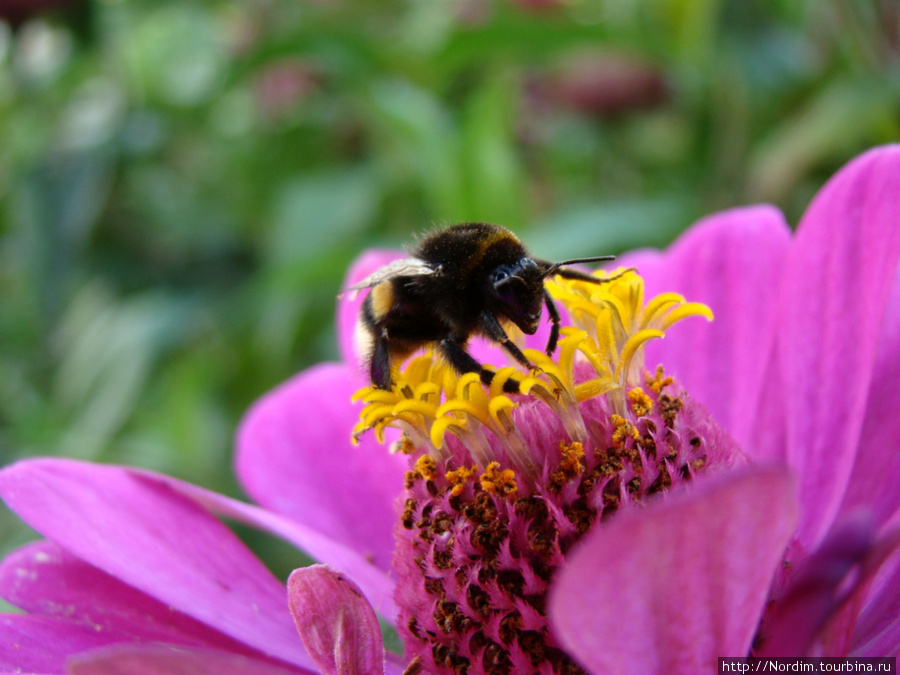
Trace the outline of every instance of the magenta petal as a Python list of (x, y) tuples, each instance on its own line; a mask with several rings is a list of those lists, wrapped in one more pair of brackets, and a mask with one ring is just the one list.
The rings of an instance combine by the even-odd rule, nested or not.
[(123, 639), (122, 635), (115, 631), (97, 631), (87, 626), (73, 624), (60, 617), (38, 616), (15, 614), (0, 614), (0, 671), (22, 673), (64, 673), (66, 657), (70, 654), (111, 644)]
[(79, 654), (68, 660), (68, 675), (295, 675), (311, 671), (283, 668), (264, 662), (224, 652), (176, 647), (165, 645), (118, 645)]
[(305, 646), (323, 675), (336, 675), (350, 673), (357, 675), (381, 675), (384, 671), (384, 650), (379, 625), (373, 610), (356, 585), (339, 573), (324, 565), (316, 565), (294, 571), (289, 578), (288, 586), (290, 607), (298, 631)]
[(733, 210), (708, 217), (694, 225), (668, 249), (661, 266), (642, 265), (648, 297), (663, 292), (678, 292), (691, 301), (707, 304), (714, 312), (715, 320), (710, 324), (700, 319), (689, 320), (673, 328), (665, 339), (652, 342), (647, 349), (647, 364), (651, 369), (658, 363), (664, 363), (668, 373), (677, 376), (692, 396), (708, 407), (713, 416), (745, 449), (764, 382), (765, 366), (773, 352), (775, 332), (772, 291), (779, 283), (790, 242), (790, 231), (781, 213), (772, 207), (758, 206)]
[(881, 587), (881, 591), (874, 593), (875, 599), (860, 616), (856, 632), (852, 652), (852, 656), (876, 656), (891, 655), (900, 656), (900, 596), (900, 556), (895, 556), (894, 560), (887, 564), (877, 580)]
[(852, 568), (860, 562), (872, 547), (873, 531), (871, 519), (857, 516), (846, 518), (834, 527), (817, 551), (805, 559), (783, 595), (779, 599), (771, 615), (767, 616), (760, 631), (763, 642), (758, 655), (765, 657), (782, 657), (807, 655), (815, 638), (833, 615), (844, 598), (840, 585)]
[(799, 498), (804, 507), (797, 540), (808, 549), (815, 548), (836, 515), (856, 459), (886, 302), (900, 259), (900, 145), (872, 150), (850, 163), (826, 184), (807, 210), (787, 260), (785, 283), (780, 293), (780, 365), (784, 389), (782, 398), (788, 419), (787, 437), (788, 461), (798, 477)]
[(392, 599), (394, 583), (387, 573), (371, 564), (358, 552), (337, 542), (318, 531), (279, 515), (181, 481), (149, 472), (140, 472), (154, 480), (164, 483), (213, 513), (244, 523), (283, 538), (305, 551), (313, 557), (341, 570), (361, 588), (371, 603), (382, 616), (391, 617), (396, 616), (396, 609)]
[(900, 545), (900, 509), (882, 531), (878, 542), (876, 555), (880, 554), (881, 559), (876, 558), (873, 565), (866, 565), (875, 569), (866, 570), (872, 578), (867, 580), (864, 589), (866, 597), (865, 603), (857, 602), (855, 618), (853, 641), (854, 653), (858, 655), (874, 655), (895, 654), (900, 648)]
[(9, 603), (29, 613), (55, 616), (90, 629), (91, 633), (116, 633), (121, 640), (151, 641), (200, 646), (213, 646), (240, 654), (260, 655), (249, 648), (118, 580), (68, 553), (52, 542), (40, 541), (26, 546), (8, 555), (0, 564), (0, 595)]
[(588, 534), (569, 556), (551, 590), (549, 610), (554, 631), (566, 649), (593, 673), (690, 674), (715, 671), (718, 657), (747, 655), (764, 606), (769, 586), (794, 526), (797, 508), (789, 475), (771, 468), (725, 475), (619, 516)]
[(900, 379), (900, 297), (900, 268), (897, 269), (889, 297), (876, 356), (873, 379), (871, 384), (858, 454), (841, 510), (848, 511), (860, 506), (865, 506), (873, 511), (876, 525), (882, 525), (900, 506), (900, 414), (900, 388), (896, 387)]
[[(363, 365), (360, 359), (362, 355), (356, 354), (354, 342), (354, 333), (361, 306), (369, 291), (343, 293), (338, 297), (337, 322), (338, 338), (342, 361), (350, 365), (354, 375), (358, 372), (359, 376), (357, 387), (365, 384), (367, 380)], [(398, 250), (375, 249), (367, 251), (353, 262), (345, 277), (342, 289), (348, 288), (383, 266), (403, 256), (402, 252)]]
[(262, 652), (295, 664), (310, 665), (310, 660), (295, 637), (285, 603), (283, 587), (231, 531), (209, 513), (168, 486), (162, 481), (117, 467), (96, 465), (68, 460), (41, 459), (20, 462), (0, 471), (0, 494), (14, 511), (29, 525), (77, 557), (166, 604)]
[(310, 369), (272, 391), (257, 402), (243, 421), (237, 439), (237, 472), (245, 489), (261, 505), (321, 532), (368, 557), (383, 570), (389, 570), (393, 545), (393, 526), (396, 519), (396, 502), (403, 489), (403, 476), (407, 467), (404, 457), (390, 454), (369, 435), (363, 438), (357, 448), (351, 444), (351, 433), (359, 411), (349, 400), (356, 386), (345, 365), (323, 364)]

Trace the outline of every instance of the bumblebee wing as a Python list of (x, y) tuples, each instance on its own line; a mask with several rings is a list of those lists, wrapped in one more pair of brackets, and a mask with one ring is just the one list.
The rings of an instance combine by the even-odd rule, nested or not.
[(394, 278), (430, 275), (437, 273), (440, 269), (419, 258), (411, 257), (394, 261), (382, 267), (352, 286), (342, 291), (341, 295), (349, 293), (352, 300), (358, 291), (373, 287), (383, 282)]

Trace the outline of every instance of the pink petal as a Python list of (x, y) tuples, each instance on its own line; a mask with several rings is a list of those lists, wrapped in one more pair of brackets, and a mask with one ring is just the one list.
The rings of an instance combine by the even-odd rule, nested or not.
[[(366, 384), (368, 380), (361, 354), (357, 354), (354, 342), (355, 328), (362, 304), (369, 291), (365, 290), (355, 293), (343, 293), (338, 297), (337, 316), (338, 338), (342, 361), (350, 366), (354, 375), (359, 375), (357, 388)], [(364, 252), (350, 267), (345, 277), (342, 289), (348, 288), (383, 266), (404, 256), (403, 252), (398, 250), (375, 249)]]
[(243, 523), (278, 536), (304, 550), (311, 556), (341, 570), (358, 585), (375, 608), (383, 617), (394, 617), (397, 611), (392, 599), (394, 583), (387, 573), (371, 564), (358, 552), (337, 542), (320, 532), (277, 514), (247, 504), (181, 481), (150, 472), (136, 470), (136, 472), (163, 483), (212, 512)]
[(29, 613), (54, 616), (90, 629), (92, 633), (115, 633), (123, 640), (168, 642), (182, 645), (213, 646), (240, 654), (260, 656), (257, 652), (131, 587), (68, 553), (52, 542), (40, 541), (26, 546), (8, 555), (0, 564), (0, 594), (9, 603)]
[(291, 675), (311, 672), (284, 668), (268, 663), (224, 652), (177, 647), (166, 645), (117, 645), (80, 654), (69, 659), (67, 672), (71, 675)]
[(873, 578), (865, 589), (867, 602), (861, 608), (857, 607), (858, 615), (855, 622), (853, 639), (854, 655), (876, 655), (893, 654), (900, 650), (900, 548), (896, 545), (900, 537), (900, 510), (898, 510), (883, 531), (878, 544), (879, 548), (887, 549), (883, 560), (871, 573)]
[(662, 292), (678, 292), (692, 302), (706, 303), (713, 311), (716, 319), (710, 324), (701, 319), (692, 319), (674, 326), (664, 340), (653, 341), (647, 348), (647, 364), (651, 370), (659, 363), (680, 379), (692, 396), (708, 407), (713, 416), (745, 449), (763, 387), (766, 365), (773, 352), (775, 331), (772, 290), (779, 282), (790, 241), (790, 231), (781, 213), (772, 207), (758, 206), (733, 210), (708, 217), (694, 225), (668, 249), (660, 265), (641, 264), (649, 297)]
[(168, 605), (264, 653), (301, 665), (311, 665), (309, 658), (295, 637), (285, 603), (283, 587), (227, 527), (193, 502), (173, 490), (162, 481), (120, 468), (65, 460), (41, 459), (20, 462), (0, 471), (0, 495), (23, 520), (75, 556)]
[(0, 614), (0, 671), (6, 672), (45, 673), (65, 673), (65, 659), (70, 654), (115, 643), (126, 638), (115, 630), (99, 632), (87, 626), (73, 624), (60, 617), (38, 616), (19, 614)]
[(305, 646), (323, 675), (351, 674), (356, 675), (381, 675), (384, 671), (384, 652), (379, 625), (374, 612), (356, 585), (339, 573), (324, 565), (315, 565), (293, 571), (289, 579), (288, 586), (290, 607), (298, 630)]
[(376, 442), (373, 435), (363, 436), (358, 447), (351, 445), (351, 433), (360, 409), (349, 400), (356, 387), (345, 366), (323, 364), (308, 370), (266, 395), (255, 404), (242, 423), (237, 440), (237, 472), (243, 486), (255, 501), (308, 527), (313, 528), (368, 557), (382, 570), (389, 570), (393, 548), (393, 527), (397, 517), (396, 503), (403, 489), (403, 475), (407, 467), (404, 457), (391, 454)]
[(883, 524), (890, 515), (900, 508), (900, 414), (900, 388), (896, 387), (900, 379), (900, 268), (897, 269), (888, 301), (873, 369), (874, 374), (867, 400), (866, 412), (857, 457), (841, 509), (846, 512), (863, 505), (871, 509), (877, 525)]
[(836, 525), (813, 554), (805, 559), (783, 595), (779, 598), (772, 612), (764, 621), (760, 630), (761, 645), (757, 654), (762, 657), (780, 657), (810, 655), (810, 647), (824, 626), (834, 615), (846, 595), (840, 586), (850, 572), (871, 549), (874, 531), (869, 517), (848, 517)]
[(798, 533), (799, 543), (813, 550), (836, 516), (854, 465), (874, 371), (875, 358), (886, 302), (900, 260), (900, 231), (898, 215), (900, 208), (900, 145), (872, 150), (853, 161), (830, 180), (813, 201), (802, 221), (787, 261), (785, 284), (779, 292), (780, 369), (783, 375), (783, 402), (788, 421), (787, 438), (788, 460), (799, 479), (798, 489), (803, 510)]
[(795, 523), (797, 509), (790, 478), (782, 471), (761, 469), (727, 474), (619, 516), (588, 534), (571, 554), (550, 591), (550, 618), (556, 634), (565, 648), (593, 673), (689, 674), (715, 671), (718, 656), (747, 656), (767, 595), (768, 589)]

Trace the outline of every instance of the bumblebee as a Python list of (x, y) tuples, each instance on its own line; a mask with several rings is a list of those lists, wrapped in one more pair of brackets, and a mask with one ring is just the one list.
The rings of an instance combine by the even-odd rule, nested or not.
[[(423, 238), (411, 252), (411, 256), (386, 265), (347, 290), (353, 292), (372, 288), (363, 304), (357, 328), (357, 340), (367, 352), (372, 385), (385, 390), (391, 390), (391, 365), (401, 361), (420, 348), (431, 346), (459, 373), (477, 372), (483, 383), (490, 384), (494, 375), (466, 351), (467, 342), (474, 335), (481, 335), (498, 344), (521, 365), (532, 370), (537, 368), (509, 337), (504, 326), (513, 325), (529, 336), (536, 333), (545, 304), (552, 325), (545, 353), (550, 355), (555, 351), (559, 335), (560, 314), (544, 285), (544, 280), (551, 275), (597, 283), (604, 280), (564, 266), (571, 264), (614, 260), (614, 256), (575, 259), (553, 263), (530, 256), (523, 244), (511, 231), (501, 226), (483, 223), (463, 223), (436, 231)], [(519, 382), (511, 378), (503, 385), (506, 392), (519, 392)]]

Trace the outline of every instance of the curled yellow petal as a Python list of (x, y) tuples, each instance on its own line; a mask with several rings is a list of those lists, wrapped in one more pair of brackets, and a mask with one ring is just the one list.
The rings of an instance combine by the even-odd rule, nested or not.
[(701, 303), (685, 303), (672, 311), (663, 319), (661, 327), (666, 330), (679, 321), (690, 316), (704, 316), (708, 321), (712, 321), (714, 318), (712, 311), (709, 307)]
[(662, 338), (665, 334), (662, 330), (652, 329), (644, 329), (636, 333), (629, 338), (622, 350), (619, 361), (616, 368), (615, 379), (618, 383), (623, 384), (625, 374), (638, 350), (648, 341), (652, 339)]

